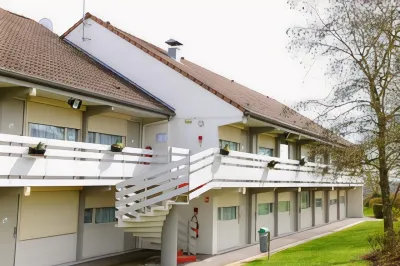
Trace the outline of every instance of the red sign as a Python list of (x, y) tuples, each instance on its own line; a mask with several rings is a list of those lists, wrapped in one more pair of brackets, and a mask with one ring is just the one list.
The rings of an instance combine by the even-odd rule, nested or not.
[(204, 198), (204, 202), (207, 203), (209, 202), (209, 197), (208, 196)]

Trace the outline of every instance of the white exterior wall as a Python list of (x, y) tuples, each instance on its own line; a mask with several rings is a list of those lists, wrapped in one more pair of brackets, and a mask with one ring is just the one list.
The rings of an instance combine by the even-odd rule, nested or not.
[[(178, 208), (179, 218), (180, 222), (186, 223), (191, 219), (194, 213), (194, 208), (198, 208), (198, 215), (197, 215), (199, 226), (199, 238), (197, 238), (197, 253), (204, 254), (214, 254), (214, 247), (216, 239), (214, 241), (214, 233), (216, 230), (216, 220), (217, 218), (214, 213), (214, 207), (213, 205), (214, 199), (212, 191), (210, 191), (189, 202), (189, 205), (177, 205), (172, 208)], [(209, 202), (205, 202), (206, 197), (208, 197)], [(183, 228), (178, 228), (178, 230), (186, 230)]]
[(124, 251), (124, 232), (123, 228), (119, 228), (115, 227), (117, 223), (106, 223), (102, 224), (85, 224), (84, 226), (82, 258), (87, 258), (99, 256)]
[(288, 212), (278, 212), (278, 224), (279, 222), (278, 231), (278, 235), (284, 234), (285, 233), (289, 233), (294, 231), (295, 221), (294, 222), (295, 215), (294, 210), (295, 212), (296, 208), (294, 205), (294, 197), (292, 192), (283, 192), (278, 194), (278, 202), (281, 201), (290, 201), (290, 211)]
[[(325, 210), (326, 212), (324, 192), (322, 191), (316, 191), (315, 194), (315, 199), (320, 198), (322, 199), (322, 206), (320, 207), (315, 207), (315, 225), (320, 225), (325, 223)], [(315, 201), (314, 204), (315, 206)]]
[(21, 241), (17, 242), (15, 266), (50, 266), (70, 262), (76, 261), (76, 253), (77, 233), (71, 234), (36, 239)]
[[(265, 215), (259, 215), (258, 210), (258, 204), (263, 203), (274, 203), (274, 192), (266, 192), (264, 193), (260, 193), (256, 194), (257, 200), (256, 199), (257, 204), (256, 208), (257, 216), (255, 232), (256, 230), (257, 232), (260, 227), (267, 227), (273, 235), (274, 233), (274, 214), (273, 212), (269, 214)], [(257, 233), (256, 236), (256, 241), (259, 241), (259, 237)]]
[[(337, 219), (337, 207), (338, 202), (337, 203), (337, 204), (329, 205), (329, 221), (336, 221)], [(337, 201), (339, 201), (337, 198), (337, 190), (333, 190), (335, 191), (329, 191), (329, 198), (330, 200), (335, 199), (337, 199)]]
[[(85, 35), (90, 41), (82, 42), (82, 24), (73, 31), (67, 35), (66, 39), (92, 55), (142, 87), (176, 109), (176, 115), (169, 123), (169, 145), (191, 149), (193, 153), (212, 147), (218, 147), (218, 126), (234, 123), (242, 120), (243, 113), (237, 109), (182, 75), (113, 33), (90, 19), (86, 21), (92, 26), (85, 28)], [(201, 147), (198, 142), (198, 135), (204, 138)], [(185, 119), (192, 119), (192, 124), (185, 123)], [(203, 128), (198, 125), (199, 121), (205, 122)]]
[(357, 188), (348, 190), (348, 197), (347, 202), (349, 203), (347, 209), (347, 217), (350, 218), (359, 218), (363, 217), (363, 187), (355, 187)]
[(312, 225), (312, 209), (310, 206), (309, 208), (301, 210), (301, 227), (302, 229), (311, 227)]
[[(238, 192), (238, 189), (226, 189), (228, 190), (215, 191), (214, 202), (214, 213), (216, 220), (216, 242), (212, 243), (215, 245), (216, 249), (214, 253), (236, 247), (241, 246), (246, 244), (247, 221), (246, 210), (247, 206), (244, 199), (246, 196)], [(238, 206), (237, 215), (237, 219), (233, 220), (225, 221), (218, 221), (218, 207), (230, 207), (233, 206)]]
[(346, 217), (346, 202), (347, 204), (346, 199), (346, 192), (343, 190), (340, 191), (340, 196), (344, 196), (345, 197), (345, 201), (344, 203), (340, 203), (340, 219), (345, 219)]

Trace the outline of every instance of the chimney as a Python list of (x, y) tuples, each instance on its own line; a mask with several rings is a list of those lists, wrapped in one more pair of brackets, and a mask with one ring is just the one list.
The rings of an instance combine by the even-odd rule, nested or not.
[(173, 39), (169, 39), (169, 40), (165, 42), (169, 45), (168, 50), (168, 56), (174, 59), (179, 62), (181, 57), (181, 48), (183, 45), (183, 44)]

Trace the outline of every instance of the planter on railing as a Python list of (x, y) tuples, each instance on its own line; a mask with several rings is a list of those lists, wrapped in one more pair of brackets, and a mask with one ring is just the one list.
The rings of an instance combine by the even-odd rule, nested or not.
[(29, 147), (28, 154), (32, 156), (44, 156), (44, 155), (46, 151), (45, 147), (44, 149), (44, 144), (41, 142), (40, 142), (34, 147)]
[(122, 143), (116, 142), (116, 143), (111, 145), (111, 151), (114, 152), (122, 152), (122, 151), (124, 147)]

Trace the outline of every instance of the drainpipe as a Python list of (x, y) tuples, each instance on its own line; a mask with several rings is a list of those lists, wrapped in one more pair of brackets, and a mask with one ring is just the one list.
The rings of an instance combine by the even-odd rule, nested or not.
[(148, 126), (152, 125), (156, 125), (166, 123), (168, 123), (168, 120), (161, 120), (163, 121), (159, 121), (150, 123), (143, 125), (142, 134), (141, 145), (143, 149), (146, 146), (145, 141), (145, 131), (147, 127)]

